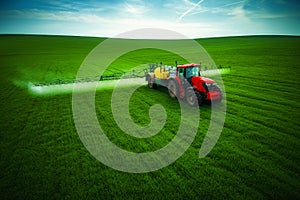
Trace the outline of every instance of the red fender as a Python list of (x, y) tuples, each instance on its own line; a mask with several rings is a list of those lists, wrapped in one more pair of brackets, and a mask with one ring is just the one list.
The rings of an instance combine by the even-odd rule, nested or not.
[(182, 84), (181, 79), (177, 76), (175, 76), (175, 78), (178, 84), (179, 88), (179, 96), (180, 98), (184, 98), (184, 93)]

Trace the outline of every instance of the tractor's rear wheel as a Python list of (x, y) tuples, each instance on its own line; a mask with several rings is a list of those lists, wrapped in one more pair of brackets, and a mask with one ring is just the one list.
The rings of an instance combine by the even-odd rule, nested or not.
[(178, 90), (176, 82), (174, 80), (170, 80), (168, 86), (169, 95), (173, 98), (176, 98), (178, 94), (177, 90), (178, 92)]
[(157, 84), (155, 82), (154, 78), (150, 77), (148, 77), (148, 87), (152, 89), (153, 89), (157, 88)]

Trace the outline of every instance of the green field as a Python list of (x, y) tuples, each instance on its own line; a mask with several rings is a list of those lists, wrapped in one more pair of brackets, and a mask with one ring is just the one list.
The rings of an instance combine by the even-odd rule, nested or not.
[[(77, 71), (87, 54), (104, 39), (98, 38), (51, 36), (1, 35), (0, 40), (1, 108), (1, 132), (0, 137), (1, 159), (0, 163), (1, 171), (0, 189), (1, 199), (41, 199), (64, 198), (68, 199), (81, 198), (87, 199), (100, 198), (144, 198), (151, 199), (155, 198), (248, 199), (300, 199), (300, 139), (299, 135), (300, 125), (300, 92), (299, 79), (300, 37), (276, 36), (256, 36), (201, 39), (197, 40), (209, 53), (217, 65), (231, 66), (231, 72), (223, 76), (227, 99), (227, 111), (225, 125), (217, 144), (207, 157), (199, 160), (199, 150), (207, 130), (210, 119), (210, 105), (200, 107), (201, 117), (198, 133), (191, 147), (173, 164), (157, 171), (143, 174), (134, 174), (117, 171), (106, 166), (94, 158), (86, 149), (77, 134), (72, 115), (72, 93), (58, 95), (36, 96), (28, 92), (28, 84), (34, 82), (45, 82), (57, 79), (70, 79), (75, 78)], [(124, 134), (117, 126), (113, 118), (110, 107), (111, 89), (98, 90), (95, 99), (98, 119), (107, 136), (116, 144), (124, 149), (135, 152), (144, 152), (156, 150), (166, 145), (174, 136), (178, 128), (180, 113), (177, 101), (169, 97), (165, 89), (151, 90), (144, 85), (135, 92), (130, 101), (130, 112), (136, 124), (147, 125), (151, 120), (146, 114), (152, 105), (159, 103), (165, 107), (168, 117), (164, 128), (155, 136), (145, 139), (138, 139)], [(128, 70), (134, 65), (164, 61), (167, 64), (173, 64), (175, 59), (181, 62), (185, 61), (169, 52), (152, 49), (145, 49), (132, 52), (121, 57), (111, 65), (110, 70)]]

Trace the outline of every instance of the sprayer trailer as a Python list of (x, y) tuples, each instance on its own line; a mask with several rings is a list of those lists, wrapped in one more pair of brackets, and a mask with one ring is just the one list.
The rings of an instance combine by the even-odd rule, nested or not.
[(220, 102), (222, 99), (222, 92), (218, 85), (216, 84), (214, 80), (208, 78), (200, 75), (200, 64), (195, 64), (191, 64), (177, 65), (175, 67), (171, 66), (162, 66), (162, 64), (151, 70), (146, 76), (146, 80), (148, 83), (149, 88), (154, 89), (159, 85), (169, 88), (168, 89), (169, 94), (172, 98), (185, 99), (189, 105), (194, 106), (203, 104), (204, 102), (215, 101)]

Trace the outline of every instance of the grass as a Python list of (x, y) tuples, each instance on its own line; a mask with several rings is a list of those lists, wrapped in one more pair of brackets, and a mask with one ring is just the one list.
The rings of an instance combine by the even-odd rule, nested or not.
[[(27, 89), (27, 83), (35, 81), (51, 81), (55, 79), (69, 79), (75, 77), (78, 68), (88, 53), (103, 39), (99, 38), (44, 36), (33, 36), (1, 35), (0, 40), (0, 57), (1, 91), (0, 102), (1, 116), (0, 124), (1, 172), (0, 189), (1, 197), (5, 199), (26, 198), (64, 198), (68, 199), (81, 198), (167, 198), (242, 199), (299, 199), (300, 178), (299, 119), (300, 96), (299, 75), (300, 37), (264, 36), (216, 38), (197, 40), (210, 54), (217, 65), (232, 66), (230, 73), (223, 76), (227, 98), (227, 112), (225, 126), (217, 144), (207, 157), (199, 160), (198, 155), (210, 118), (210, 106), (201, 107), (201, 117), (199, 131), (193, 143), (183, 156), (169, 166), (160, 170), (144, 174), (133, 174), (116, 171), (97, 161), (85, 148), (79, 138), (74, 125), (72, 114), (72, 95), (68, 93), (59, 95), (37, 96), (30, 94)], [(177, 101), (171, 99), (163, 88), (151, 90), (143, 86), (136, 91), (130, 101), (130, 112), (134, 121), (139, 124), (145, 125), (150, 122), (148, 111), (151, 105), (160, 103), (165, 107), (168, 117), (164, 129), (151, 138), (139, 139), (124, 134), (116, 125), (113, 119), (110, 108), (111, 89), (97, 91), (95, 100), (97, 116), (108, 137), (117, 145), (127, 150), (135, 152), (144, 152), (156, 150), (166, 145), (174, 136), (178, 128), (180, 114)], [(151, 49), (143, 49), (122, 56), (111, 65), (110, 70), (115, 70), (120, 65), (124, 71), (133, 65), (163, 61), (168, 64), (173, 64), (174, 60), (181, 58), (168, 52)]]

